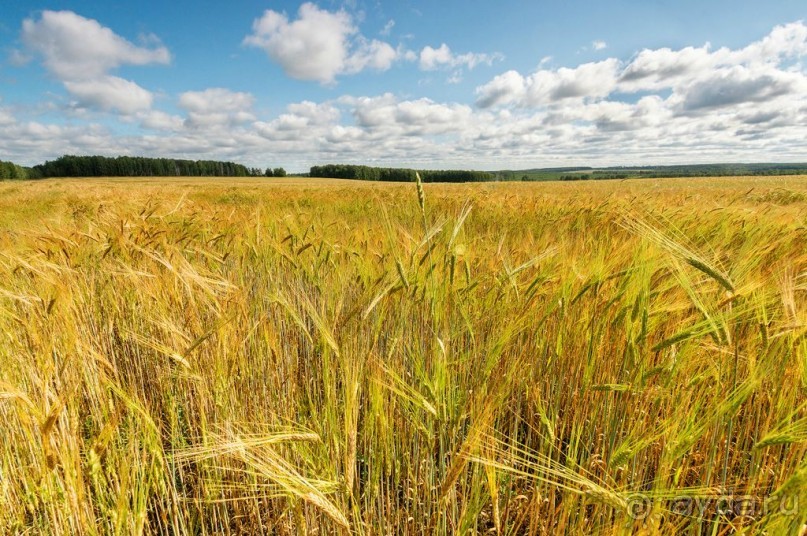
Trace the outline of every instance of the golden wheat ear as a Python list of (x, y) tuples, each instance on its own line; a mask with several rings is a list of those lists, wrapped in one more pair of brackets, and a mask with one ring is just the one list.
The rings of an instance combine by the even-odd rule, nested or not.
[(415, 173), (418, 202), (422, 217), (424, 222), (424, 227), (426, 224), (425, 199), (425, 192), (423, 186), (423, 182), (419, 172), (416, 171)]

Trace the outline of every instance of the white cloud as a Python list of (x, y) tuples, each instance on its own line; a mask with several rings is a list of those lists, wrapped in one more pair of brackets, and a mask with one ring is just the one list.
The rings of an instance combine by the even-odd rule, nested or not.
[(355, 74), (368, 68), (381, 71), (389, 69), (398, 57), (398, 52), (387, 43), (375, 40), (369, 41), (361, 37), (352, 54), (346, 58), (342, 71), (345, 74)]
[(0, 130), (0, 151), (10, 160), (22, 165), (35, 165), (64, 154), (114, 154), (110, 149), (114, 150), (120, 148), (120, 142), (108, 131), (102, 127), (92, 124), (77, 126), (68, 126), (42, 123), (37, 121), (18, 121)]
[(459, 104), (450, 104), (438, 103), (426, 98), (414, 100), (403, 101), (396, 104), (394, 117), (397, 124), (406, 127), (416, 127), (421, 130), (434, 133), (461, 129), (471, 117), (472, 111), (470, 107)]
[(801, 21), (782, 25), (776, 26), (767, 37), (740, 50), (737, 56), (739, 60), (744, 61), (768, 63), (777, 63), (783, 59), (788, 58), (801, 57), (807, 55), (807, 26)]
[(547, 70), (541, 69), (526, 77), (515, 71), (509, 71), (496, 77), (486, 84), (476, 89), (477, 103), (482, 108), (498, 105), (513, 104), (518, 106), (531, 107), (548, 105), (565, 99), (580, 98), (599, 98), (607, 96), (615, 89), (620, 61), (612, 58), (603, 61), (583, 64), (575, 68), (560, 68), (556, 70)]
[(411, 100), (401, 100), (389, 93), (376, 97), (362, 97), (355, 99), (347, 99), (343, 102), (349, 104), (355, 124), (363, 131), (365, 139), (382, 140), (399, 140), (403, 137), (416, 136), (424, 136), (424, 142), (429, 145), (428, 137), (447, 134), (459, 134), (471, 125), (474, 113), (470, 106), (454, 103), (439, 103), (426, 98)]
[(339, 120), (341, 113), (339, 109), (330, 103), (315, 103), (311, 101), (301, 101), (303, 102), (290, 104), (287, 108), (289, 114), (304, 119), (307, 126), (314, 125), (328, 125), (336, 122)]
[(276, 142), (292, 142), (308, 147), (313, 150), (318, 140), (323, 138), (330, 129), (338, 123), (341, 116), (340, 110), (331, 103), (316, 103), (309, 101), (290, 104), (287, 108), (286, 112), (281, 114), (274, 120), (267, 122), (256, 122), (254, 126), (259, 135), (266, 139)]
[(124, 65), (168, 64), (171, 59), (169, 51), (160, 44), (151, 47), (134, 45), (94, 20), (85, 18), (70, 11), (43, 11), (39, 19), (30, 18), (23, 21), (21, 39), (29, 52), (41, 57), (44, 65), (49, 72), (64, 84), (67, 91), (77, 99), (77, 104), (84, 107), (129, 114), (149, 108), (154, 100), (150, 92), (131, 81), (109, 75), (109, 71)]
[(770, 102), (778, 97), (797, 94), (804, 95), (807, 90), (807, 77), (801, 74), (785, 72), (774, 69), (765, 69), (755, 70), (742, 66), (721, 69), (689, 86), (683, 96), (682, 109), (687, 112), (708, 110), (750, 103)]
[(539, 104), (571, 98), (592, 97), (603, 97), (609, 94), (615, 88), (617, 71), (619, 64), (618, 60), (612, 58), (599, 62), (583, 64), (575, 68), (561, 68), (555, 71), (539, 71), (528, 79), (527, 90), (527, 96), (529, 104)]
[(176, 115), (172, 115), (158, 110), (152, 110), (142, 114), (139, 118), (141, 126), (146, 129), (162, 131), (172, 131), (176, 132), (182, 130), (184, 125), (184, 121), (182, 117)]
[(27, 19), (23, 22), (22, 40), (29, 50), (42, 56), (45, 65), (59, 80), (73, 80), (90, 79), (106, 74), (109, 70), (124, 65), (169, 64), (171, 57), (164, 45), (153, 48), (139, 47), (124, 39), (92, 19), (88, 19), (69, 11), (43, 11), (39, 20)]
[(596, 51), (603, 50), (607, 47), (607, 43), (604, 41), (600, 40), (596, 40), (591, 43), (592, 48)]
[(385, 25), (379, 33), (380, 35), (384, 36), (388, 36), (390, 35), (392, 30), (395, 25), (395, 21), (391, 18)]
[(501, 54), (472, 53), (454, 54), (446, 43), (442, 43), (437, 49), (430, 46), (426, 46), (420, 51), (419, 58), (419, 65), (420, 69), (428, 71), (445, 67), (450, 68), (462, 66), (472, 69), (480, 64), (484, 64), (491, 65), (495, 61), (503, 59)]
[(116, 111), (126, 115), (150, 109), (152, 104), (153, 98), (152, 94), (135, 83), (118, 77), (106, 75), (91, 79), (68, 80), (64, 82), (66, 90), (77, 99), (77, 104), (82, 108), (88, 108), (106, 111)]
[(399, 57), (408, 62), (414, 62), (418, 60), (418, 53), (413, 50), (407, 48), (402, 44), (398, 46), (397, 52)]
[(624, 91), (650, 91), (668, 88), (690, 79), (694, 73), (703, 72), (712, 68), (716, 62), (709, 51), (709, 45), (700, 48), (688, 47), (676, 51), (666, 48), (651, 50), (645, 49), (638, 53), (634, 58), (623, 70), (620, 76), (620, 88)]
[(272, 10), (266, 10), (261, 18), (254, 20), (252, 34), (244, 38), (244, 44), (263, 49), (274, 62), (278, 63), (287, 75), (297, 79), (318, 81), (322, 83), (332, 83), (338, 75), (356, 73), (368, 68), (384, 71), (389, 68), (397, 57), (397, 51), (386, 42), (366, 39), (359, 34), (352, 18), (346, 11), (330, 12), (319, 8), (311, 3), (305, 3), (300, 6), (297, 20), (290, 21), (286, 15)]
[(477, 99), (477, 105), (483, 108), (499, 105), (509, 104), (517, 102), (523, 99), (525, 93), (526, 83), (525, 77), (513, 69), (495, 77), (486, 84), (476, 89)]
[(0, 126), (8, 126), (14, 124), (16, 121), (11, 111), (5, 108), (0, 107)]
[(237, 125), (255, 120), (252, 110), (254, 98), (251, 94), (243, 92), (235, 92), (225, 88), (210, 88), (203, 91), (189, 91), (181, 94), (177, 104), (188, 113), (187, 126), (192, 127), (209, 127), (219, 125)]
[(427, 46), (422, 49), (420, 53), (420, 60), (419, 65), (422, 70), (433, 70), (444, 65), (452, 65), (453, 59), (453, 55), (449, 47), (444, 42), (439, 48), (435, 49), (430, 46)]

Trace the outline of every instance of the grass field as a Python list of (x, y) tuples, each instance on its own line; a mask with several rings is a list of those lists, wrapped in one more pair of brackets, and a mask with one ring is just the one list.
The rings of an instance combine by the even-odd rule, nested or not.
[(644, 180), (570, 183), (426, 185), (421, 198), (413, 185), (301, 179), (54, 180), (0, 183), (0, 532), (34, 534), (552, 534), (665, 534), (804, 533), (807, 513), (807, 177)]

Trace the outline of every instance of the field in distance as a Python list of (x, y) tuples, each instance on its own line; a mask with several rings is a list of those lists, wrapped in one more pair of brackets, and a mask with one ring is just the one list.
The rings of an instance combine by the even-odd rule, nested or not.
[(426, 184), (420, 196), (416, 185), (321, 179), (82, 179), (0, 183), (0, 533), (126, 534), (477, 533), (503, 534), (592, 533), (730, 534), (738, 531), (799, 534), (807, 518), (807, 177), (794, 176), (531, 183)]

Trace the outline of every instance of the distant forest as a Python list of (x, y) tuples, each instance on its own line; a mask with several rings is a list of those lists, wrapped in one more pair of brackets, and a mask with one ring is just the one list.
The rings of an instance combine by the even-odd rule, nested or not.
[(285, 177), (285, 171), (281, 168), (262, 170), (258, 168), (251, 168), (231, 162), (207, 160), (191, 160), (121, 156), (117, 157), (89, 156), (74, 156), (67, 155), (34, 167), (33, 170), (43, 178), (52, 177), (143, 177), (160, 176), (237, 177), (262, 176), (275, 176), (275, 171)]
[[(352, 179), (374, 181), (399, 182), (410, 182), (415, 180), (415, 170), (406, 168), (387, 168), (356, 165), (329, 164), (321, 166), (314, 166), (310, 168), (309, 177)], [(466, 170), (419, 170), (421, 178), (424, 182), (483, 182), (496, 180), (496, 176), (489, 172)]]
[(603, 180), (651, 178), (705, 177), (726, 176), (761, 176), (784, 175), (807, 175), (807, 163), (729, 163), (725, 164), (709, 164), (658, 166), (645, 166), (631, 167), (621, 166), (601, 168), (583, 167), (544, 168), (515, 171), (509, 170), (494, 172), (498, 180), (523, 181), (538, 181), (557, 180), (568, 181), (591, 180)]
[(282, 167), (265, 169), (251, 168), (231, 162), (204, 160), (199, 161), (176, 159), (121, 156), (117, 157), (65, 155), (53, 161), (49, 161), (31, 168), (25, 168), (6, 162), (0, 163), (0, 178), (19, 179), (28, 179), (59, 177), (150, 177), (165, 176), (222, 177), (286, 176), (286, 172)]
[[(65, 155), (55, 160), (31, 167), (23, 167), (7, 161), (0, 161), (0, 179), (33, 179), (57, 177), (148, 177), (171, 176), (206, 177), (285, 177), (288, 173), (281, 167), (259, 169), (231, 162), (208, 160), (191, 160), (121, 156), (117, 157)], [(627, 167), (623, 166), (598, 168), (588, 167), (565, 167), (491, 171), (457, 170), (418, 170), (424, 182), (546, 181), (551, 180), (571, 181), (683, 177), (807, 175), (807, 163), (771, 163), (731, 164), (720, 164)], [(310, 172), (301, 176), (377, 181), (409, 182), (414, 180), (416, 169), (378, 167), (359, 165), (327, 164), (311, 167)]]

